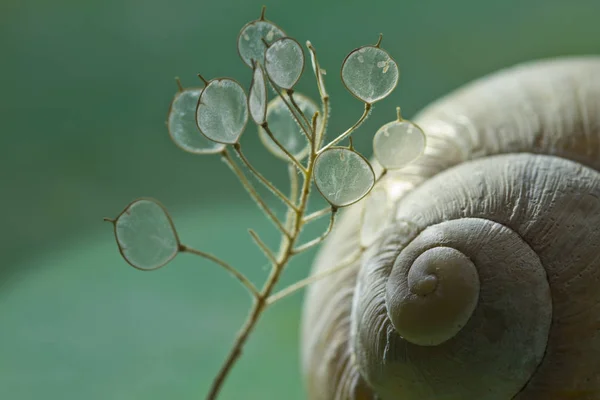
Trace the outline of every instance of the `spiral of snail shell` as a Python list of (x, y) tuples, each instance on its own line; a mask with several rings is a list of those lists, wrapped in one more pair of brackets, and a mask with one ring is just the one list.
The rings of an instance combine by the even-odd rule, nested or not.
[(383, 177), (365, 200), (347, 209), (315, 260), (313, 274), (333, 267), (359, 250), (361, 254), (351, 266), (312, 285), (306, 295), (302, 326), (302, 355), (303, 369), (310, 399), (459, 400), (509, 400), (600, 399), (600, 57), (591, 56), (540, 61), (509, 68), (476, 81), (428, 106), (414, 119), (428, 136), (424, 154), (411, 165)]

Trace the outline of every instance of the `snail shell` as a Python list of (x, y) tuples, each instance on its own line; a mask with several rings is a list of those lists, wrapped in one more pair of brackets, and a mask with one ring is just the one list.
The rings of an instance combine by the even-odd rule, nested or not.
[(421, 159), (399, 171), (387, 174), (366, 200), (348, 209), (315, 260), (314, 273), (336, 266), (359, 248), (363, 255), (350, 267), (316, 283), (307, 291), (302, 326), (302, 361), (310, 399), (502, 400), (600, 399), (600, 145), (600, 57), (579, 57), (536, 62), (514, 67), (476, 81), (429, 106), (414, 119), (427, 134), (427, 146)]

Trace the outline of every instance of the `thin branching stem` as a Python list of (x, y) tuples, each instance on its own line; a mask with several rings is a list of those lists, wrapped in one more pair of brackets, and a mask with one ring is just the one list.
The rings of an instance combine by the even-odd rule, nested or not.
[(313, 239), (308, 242), (293, 249), (293, 254), (299, 254), (321, 243), (329, 234), (332, 230), (333, 226), (335, 222), (335, 217), (337, 213), (337, 208), (333, 207), (331, 209), (330, 220), (329, 224), (325, 232), (318, 237)]
[[(310, 141), (311, 134), (310, 129), (311, 129), (310, 125), (306, 127), (301, 121), (296, 114), (295, 109), (287, 100), (282, 92), (269, 76), (266, 74), (268, 82), (272, 88), (286, 105), (292, 116), (300, 127), (307, 138)], [(299, 111), (300, 115), (305, 117), (303, 113)]]
[(306, 44), (310, 52), (313, 65), (313, 70), (315, 74), (317, 82), (317, 85), (321, 99), (322, 107), (322, 120), (318, 134), (314, 128), (316, 140), (315, 139), (317, 149), (321, 147), (330, 112), (329, 96), (326, 90), (323, 74), (323, 70), (321, 69), (315, 49), (311, 42), (307, 40)]
[(290, 295), (307, 286), (333, 274), (351, 266), (358, 260), (362, 253), (360, 249), (357, 253), (348, 260), (336, 266), (321, 272), (308, 277), (293, 284), (270, 296), (266, 301), (267, 305), (271, 305), (276, 302)]
[(322, 112), (323, 116), (322, 119), (321, 126), (317, 135), (317, 142), (315, 146), (317, 149), (321, 147), (325, 134), (327, 128), (328, 120), (330, 116), (330, 104), (329, 97), (323, 97), (322, 100)]
[(288, 167), (288, 171), (290, 183), (290, 198), (294, 204), (295, 205), (296, 205), (298, 194), (299, 189), (297, 172), (293, 165), (289, 164)]
[(310, 41), (307, 41), (306, 44), (308, 48), (311, 55), (311, 59), (313, 64), (313, 69), (316, 77), (318, 90), (322, 99), (329, 97), (326, 91), (323, 75), (323, 71), (321, 68), (317, 57), (316, 50)]
[(297, 210), (296, 206), (278, 189), (259, 172), (249, 161), (242, 151), (241, 146), (238, 142), (234, 146), (235, 151), (244, 164), (259, 181), (266, 187), (270, 190), (283, 202), (289, 207), (293, 209), (293, 210)]
[(270, 128), (267, 122), (264, 122), (261, 126), (274, 143), (279, 147), (298, 168), (304, 174), (308, 173), (306, 169), (280, 142), (279, 142), (275, 137), (270, 129)]
[(244, 324), (238, 333), (233, 346), (212, 384), (206, 400), (215, 400), (217, 397), (229, 372), (234, 364), (240, 356), (242, 351), (243, 346), (259, 319), (259, 317), (267, 303), (264, 298), (259, 296), (254, 302), (251, 310)]
[(317, 155), (314, 147), (311, 150), (300, 195), (298, 206), (299, 211), (293, 215), (292, 227), (293, 227), (290, 237), (283, 237), (281, 243), (281, 250), (261, 291), (259, 296), (254, 303), (243, 326), (239, 332), (232, 347), (211, 386), (207, 400), (214, 400), (220, 391), (225, 380), (235, 363), (240, 356), (243, 348), (250, 334), (253, 330), (267, 305), (266, 300), (271, 294), (280, 277), (283, 270), (293, 255), (293, 249), (302, 229), (302, 221), (308, 202), (311, 186), (311, 182), (310, 177), (312, 176), (316, 157)]
[(387, 175), (388, 171), (386, 168), (383, 168), (379, 176), (376, 178), (373, 186), (379, 182), (383, 177)]
[[(299, 187), (298, 182), (297, 170), (293, 164), (288, 164), (288, 169), (290, 185), (290, 197), (294, 203), (294, 205), (297, 200)], [(300, 211), (297, 207), (294, 209), (288, 208), (286, 215), (285, 225), (286, 229), (290, 232), (294, 231), (295, 216)], [(286, 240), (281, 240), (278, 251), (278, 255), (282, 254), (288, 244), (289, 240), (288, 238), (282, 238)]]
[(307, 127), (309, 127), (309, 131), (303, 130), (307, 136), (307, 139), (311, 142), (312, 142), (314, 135), (314, 130), (306, 115), (303, 112), (295, 100), (293, 96), (293, 90), (288, 90), (285, 92), (287, 92), (289, 99), (291, 103), (294, 108), (302, 118)]
[(303, 219), (303, 224), (305, 224), (317, 219), (327, 214), (331, 211), (331, 206), (328, 206), (322, 209), (305, 216)]
[[(290, 197), (294, 203), (294, 205), (298, 198), (299, 185), (297, 171), (293, 164), (288, 164), (288, 170), (290, 185)], [(295, 220), (295, 216), (300, 210), (296, 207), (293, 209), (289, 208), (286, 216), (286, 220), (285, 225), (287, 230), (291, 232), (294, 230), (293, 224)], [(284, 245), (285, 245), (282, 241), (279, 251), (283, 251)]]
[(321, 154), (321, 153), (335, 145), (348, 136), (353, 132), (366, 120), (370, 113), (372, 106), (370, 103), (365, 103), (364, 112), (356, 123), (351, 127), (347, 130), (341, 134), (335, 139), (325, 146), (318, 151), (317, 154)]
[(317, 111), (313, 114), (311, 122), (312, 130), (314, 134), (311, 138), (310, 144), (312, 148), (316, 148), (316, 144), (318, 140), (317, 137), (317, 124), (319, 115), (319, 111)]
[[(319, 111), (316, 111), (313, 115), (312, 117), (311, 124), (313, 132), (316, 132), (317, 130), (317, 126), (319, 114)], [(313, 148), (315, 144), (313, 139), (313, 141)], [(314, 135), (313, 138), (314, 140)]]
[(179, 251), (188, 253), (200, 256), (209, 260), (222, 267), (233, 276), (248, 289), (254, 298), (258, 298), (260, 294), (257, 288), (241, 273), (235, 268), (229, 264), (217, 257), (209, 253), (198, 250), (185, 245), (179, 245)]
[(284, 235), (289, 238), (290, 234), (256, 191), (244, 174), (233, 160), (226, 148), (222, 153), (222, 158), (238, 178), (246, 190), (261, 209)]
[(261, 12), (260, 21), (264, 21), (265, 19), (266, 6), (264, 4), (261, 9)]
[(255, 231), (251, 229), (249, 229), (249, 233), (257, 245), (262, 251), (270, 262), (274, 265), (278, 263), (277, 259), (267, 245), (266, 245)]
[[(309, 50), (320, 96), (322, 109), (311, 115), (306, 115), (296, 100), (293, 88), (282, 88), (275, 83), (266, 71), (262, 71), (270, 86), (284, 103), (309, 143), (310, 151), (306, 159), (294, 156), (275, 136), (266, 121), (259, 125), (276, 145), (290, 160), (287, 164), (289, 173), (290, 187), (289, 197), (280, 190), (252, 165), (243, 152), (239, 142), (232, 145), (240, 161), (236, 161), (227, 147), (220, 151), (221, 158), (229, 167), (253, 200), (272, 222), (282, 234), (276, 251), (274, 246), (268, 246), (254, 230), (249, 229), (249, 234), (268, 260), (270, 268), (269, 275), (260, 288), (254, 285), (243, 273), (221, 259), (209, 253), (181, 244), (175, 231), (179, 251), (200, 256), (218, 265), (240, 282), (252, 295), (253, 301), (244, 323), (238, 332), (231, 348), (212, 383), (206, 399), (215, 400), (241, 354), (248, 339), (266, 309), (274, 303), (317, 281), (356, 264), (366, 248), (356, 245), (357, 249), (348, 259), (334, 267), (313, 275), (277, 292), (275, 288), (283, 272), (293, 257), (323, 242), (333, 230), (338, 212), (338, 207), (332, 205), (320, 210), (307, 214), (309, 200), (315, 168), (315, 162), (321, 154), (346, 139), (350, 138), (349, 149), (354, 150), (351, 134), (359, 128), (369, 116), (372, 109), (372, 103), (365, 103), (363, 114), (351, 127), (323, 147), (330, 111), (330, 100), (325, 85), (325, 70), (320, 67), (315, 48), (308, 40), (306, 44)], [(243, 170), (243, 166), (247, 167), (250, 173), (286, 205), (285, 221), (280, 220), (257, 191), (248, 173)], [(302, 230), (306, 224), (330, 214), (329, 224), (322, 235), (299, 245)], [(199, 77), (206, 87), (211, 83), (198, 73)], [(265, 7), (263, 6), (259, 21), (265, 21)], [(388, 171), (384, 168), (376, 180), (377, 183)], [(180, 92), (184, 90), (179, 78), (175, 78)], [(114, 225), (118, 221), (108, 218), (104, 218)], [(380, 34), (376, 47), (380, 46), (382, 38)], [(262, 41), (268, 49), (269, 43), (262, 37)], [(300, 185), (298, 170), (304, 179)], [(401, 122), (400, 108), (396, 112)], [(252, 65), (256, 64), (253, 58)]]
[(180, 93), (184, 91), (184, 90), (183, 86), (179, 77), (175, 77), (176, 82), (178, 89)]

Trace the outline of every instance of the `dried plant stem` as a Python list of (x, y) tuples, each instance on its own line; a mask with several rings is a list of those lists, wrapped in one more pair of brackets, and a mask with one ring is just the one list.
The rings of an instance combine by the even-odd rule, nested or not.
[(295, 206), (296, 205), (299, 189), (298, 180), (298, 176), (296, 168), (295, 169), (293, 165), (289, 164), (288, 167), (288, 171), (290, 183), (290, 194), (289, 198), (293, 201)]
[(307, 41), (306, 44), (310, 52), (313, 65), (313, 70), (317, 79), (317, 85), (321, 98), (327, 98), (329, 97), (326, 90), (324, 83), (323, 72), (318, 61), (316, 50), (310, 41)]
[(315, 49), (309, 40), (306, 43), (310, 53), (314, 72), (316, 77), (318, 90), (321, 98), (322, 106), (322, 121), (318, 134), (315, 129), (315, 146), (318, 150), (321, 147), (327, 125), (330, 112), (329, 96), (326, 90), (323, 74), (325, 72), (321, 69)]
[(276, 257), (271, 251), (267, 245), (263, 242), (255, 231), (249, 228), (249, 232), (251, 236), (257, 245), (262, 251), (270, 262), (273, 264), (277, 263), (277, 261)]
[(331, 211), (331, 205), (320, 210), (314, 212), (304, 217), (303, 222), (305, 224), (310, 222), (323, 216), (327, 214)]
[(209, 393), (206, 398), (208, 400), (212, 400), (216, 399), (229, 372), (234, 364), (240, 356), (242, 351), (243, 346), (256, 324), (266, 304), (265, 298), (259, 296), (254, 302), (252, 309), (246, 321), (237, 336), (233, 347), (227, 357), (212, 385)]
[(347, 137), (359, 127), (367, 118), (373, 106), (369, 103), (365, 103), (364, 112), (356, 123), (347, 130), (341, 134), (335, 139), (319, 150), (317, 153), (320, 154), (338, 143)]
[[(298, 199), (299, 186), (297, 170), (292, 164), (288, 164), (288, 171), (290, 183), (290, 197), (295, 206)], [(285, 224), (287, 231), (292, 231), (293, 227), (292, 225), (295, 220), (295, 213), (300, 211), (296, 208), (292, 209), (288, 209), (286, 216), (286, 220)], [(282, 241), (280, 248), (280, 252), (282, 251), (284, 244)]]
[[(318, 115), (313, 116), (313, 124), (311, 124), (296, 102), (291, 90), (286, 91), (289, 98), (289, 103), (284, 94), (267, 74), (268, 82), (288, 108), (292, 116), (305, 134), (312, 146), (305, 168), (274, 136), (266, 122), (261, 125), (267, 134), (286, 155), (290, 160), (290, 198), (286, 197), (257, 172), (244, 157), (239, 146), (235, 147), (241, 159), (256, 177), (286, 203), (288, 209), (284, 226), (272, 214), (233, 162), (225, 150), (223, 154), (225, 160), (238, 176), (245, 187), (260, 206), (284, 233), (281, 239), (278, 255), (275, 257), (269, 248), (263, 243), (255, 232), (250, 230), (253, 238), (271, 262), (271, 271), (264, 285), (256, 297), (248, 316), (237, 336), (232, 347), (211, 386), (207, 400), (216, 399), (229, 373), (241, 354), (247, 340), (266, 308), (272, 303), (325, 276), (329, 275), (346, 267), (345, 263), (321, 274), (303, 280), (273, 295), (272, 293), (283, 271), (293, 256), (322, 242), (332, 230), (338, 208), (332, 205), (328, 210), (319, 210), (305, 217), (315, 164), (318, 155), (335, 145), (355, 131), (367, 118), (372, 108), (371, 104), (366, 103), (363, 114), (355, 124), (327, 145), (321, 148), (329, 115), (329, 97), (325, 89), (322, 71), (319, 66), (314, 47), (307, 41), (312, 58), (322, 103), (322, 123), (318, 130), (316, 122)], [(331, 213), (329, 227), (321, 236), (299, 246), (296, 245), (304, 224), (326, 214), (329, 209)], [(303, 181), (298, 200), (298, 180), (296, 174), (296, 168), (303, 174)], [(359, 250), (357, 258), (363, 252)], [(348, 265), (355, 261), (351, 260)]]
[(330, 217), (330, 222), (325, 232), (318, 237), (308, 242), (293, 249), (293, 254), (298, 254), (311, 248), (317, 245), (323, 241), (329, 234), (332, 230), (335, 221), (335, 217), (337, 213), (337, 208), (332, 207)]
[(329, 97), (322, 97), (322, 112), (323, 114), (321, 126), (317, 135), (316, 136), (317, 142), (315, 146), (317, 149), (321, 148), (324, 137), (326, 131), (329, 118), (330, 114), (330, 110)]
[(313, 140), (315, 133), (314, 129), (312, 129), (312, 125), (304, 114), (299, 106), (295, 100), (293, 96), (293, 90), (287, 90), (287, 92), (289, 99), (291, 103), (294, 108), (302, 118), (304, 121), (307, 127), (309, 127), (309, 133), (305, 130), (303, 130), (307, 136), (307, 138), (309, 142)]
[(274, 143), (278, 146), (281, 151), (285, 153), (293, 164), (301, 171), (305, 174), (308, 173), (306, 169), (288, 150), (275, 138), (267, 122), (264, 122), (261, 126)]
[(314, 133), (311, 139), (311, 147), (316, 148), (317, 137), (316, 136), (318, 119), (319, 115), (319, 111), (317, 111), (313, 114), (312, 118), (311, 123), (313, 133)]
[(213, 255), (212, 254), (183, 245), (179, 245), (179, 251), (194, 254), (200, 256), (209, 260), (221, 266), (222, 267), (242, 283), (251, 293), (254, 298), (259, 297), (260, 293), (256, 287), (242, 274), (236, 269), (224, 261)]
[(299, 237), (303, 224), (303, 218), (307, 207), (311, 186), (311, 178), (313, 174), (314, 164), (317, 155), (315, 149), (312, 147), (307, 166), (306, 173), (304, 173), (304, 180), (302, 186), (298, 207), (298, 211), (291, 214), (291, 222), (292, 230), (289, 237), (282, 237), (281, 250), (277, 258), (272, 265), (271, 271), (264, 285), (255, 301), (246, 321), (237, 336), (232, 348), (214, 380), (206, 400), (215, 400), (226, 378), (237, 360), (240, 356), (243, 348), (250, 334), (256, 325), (267, 305), (267, 300), (271, 294), (280, 277), (282, 272), (294, 254), (293, 250), (296, 242)]
[[(284, 94), (282, 92), (269, 76), (266, 74), (269, 82), (272, 88), (285, 104), (293, 117), (309, 141), (311, 140), (312, 133), (310, 132), (311, 128), (310, 124), (306, 125), (302, 123), (295, 110), (296, 110), (286, 99)], [(306, 117), (298, 107), (297, 109), (299, 114), (306, 120)]]
[(350, 259), (336, 266), (299, 281), (272, 295), (267, 300), (267, 305), (270, 305), (290, 295), (307, 286), (348, 267), (354, 264), (359, 258), (362, 253), (362, 249), (355, 253)]
[(232, 159), (226, 148), (221, 154), (223, 159), (230, 168), (238, 178), (244, 187), (248, 192), (260, 208), (266, 213), (269, 218), (285, 236), (290, 237), (289, 233), (282, 224), (272, 211), (252, 186), (243, 173)]
[(380, 174), (375, 180), (374, 185), (378, 183), (383, 177), (387, 175), (388, 171), (387, 169), (383, 168)]
[(242, 152), (240, 143), (236, 143), (234, 146), (235, 151), (244, 164), (252, 173), (257, 179), (263, 183), (265, 187), (272, 191), (277, 197), (289, 207), (294, 210), (297, 210), (296, 206), (278, 189), (257, 170), (249, 161)]

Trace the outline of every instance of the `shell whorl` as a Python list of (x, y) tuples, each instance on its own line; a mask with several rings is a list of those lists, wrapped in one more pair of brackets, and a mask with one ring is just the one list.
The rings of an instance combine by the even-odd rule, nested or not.
[(368, 226), (371, 220), (382, 226), (377, 239), (364, 243), (363, 258), (352, 267), (313, 285), (307, 293), (303, 322), (303, 364), (311, 399), (372, 399), (376, 395), (383, 399), (525, 399), (600, 398), (600, 174), (600, 57), (590, 57), (539, 62), (512, 68), (475, 82), (429, 106), (415, 119), (429, 136), (424, 156), (398, 173), (390, 173), (378, 184), (389, 205), (382, 217), (369, 210), (369, 199), (348, 209), (315, 261), (314, 272), (335, 266), (361, 244), (361, 228), (366, 226), (372, 237), (374, 228)]

